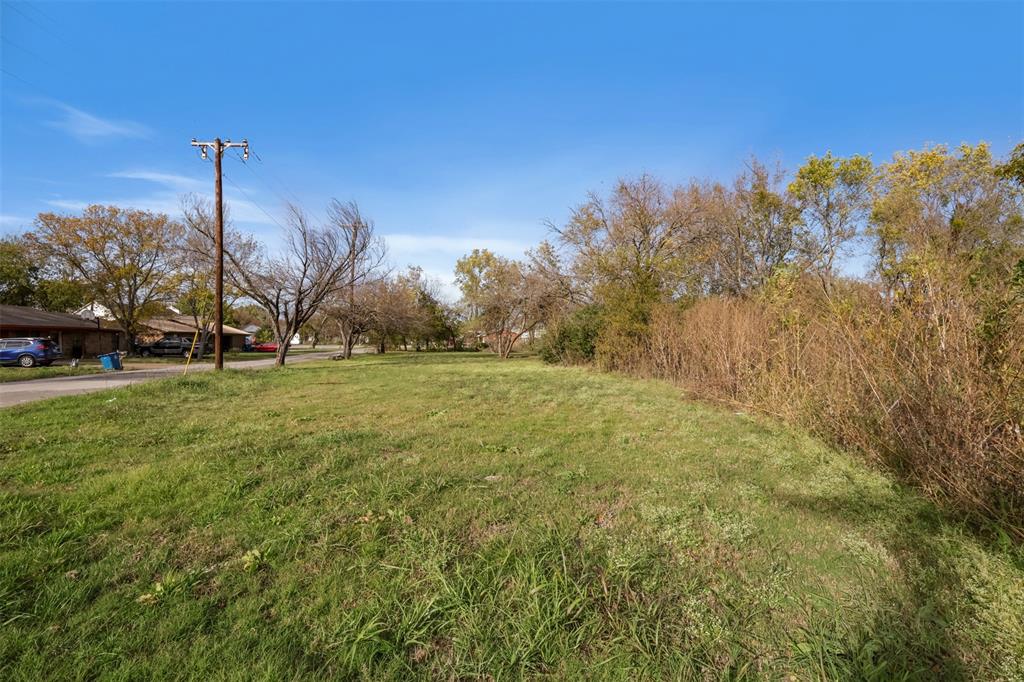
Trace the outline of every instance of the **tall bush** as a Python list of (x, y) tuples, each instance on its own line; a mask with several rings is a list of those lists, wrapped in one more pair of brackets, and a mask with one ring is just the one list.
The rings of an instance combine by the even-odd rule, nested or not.
[(602, 325), (601, 307), (590, 305), (577, 310), (558, 323), (542, 337), (540, 345), (540, 356), (545, 362), (567, 364), (586, 364), (594, 361), (598, 336)]

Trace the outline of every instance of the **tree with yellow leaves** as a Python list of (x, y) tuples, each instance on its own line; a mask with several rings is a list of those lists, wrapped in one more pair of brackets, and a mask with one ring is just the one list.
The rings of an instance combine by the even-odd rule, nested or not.
[(107, 308), (132, 344), (141, 329), (141, 321), (158, 311), (160, 305), (172, 299), (176, 289), (176, 264), (184, 232), (182, 225), (165, 214), (113, 206), (90, 205), (79, 215), (39, 214), (31, 238), (35, 246), (69, 276), (82, 282), (93, 300)]

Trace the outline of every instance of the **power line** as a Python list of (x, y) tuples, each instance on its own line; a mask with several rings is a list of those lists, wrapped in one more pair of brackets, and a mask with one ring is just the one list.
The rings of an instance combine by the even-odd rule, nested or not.
[(49, 66), (56, 66), (51, 62), (32, 50), (21, 45), (9, 39), (8, 37), (0, 35), (0, 40), (17, 49), (31, 56), (41, 62)]
[(12, 9), (38, 28), (43, 31), (62, 42), (67, 42), (65, 37), (57, 34), (51, 29), (45, 26), (19, 8), (15, 3), (9, 2), (3, 2), (2, 5), (6, 8)]
[(266, 210), (257, 202), (239, 185), (233, 181), (229, 175), (222, 176), (237, 189), (249, 202), (255, 206), (280, 228), (284, 231), (285, 227), (279, 222)]
[[(285, 204), (293, 203), (297, 205), (301, 205), (301, 201), (293, 191), (268, 168), (266, 168), (268, 174), (272, 176), (279, 186), (290, 198), (286, 198), (276, 189), (259, 173), (258, 173), (253, 165), (237, 155), (234, 157), (241, 163), (274, 194)], [(264, 162), (255, 151), (252, 154), (262, 166)]]
[[(286, 183), (269, 167), (264, 167), (269, 175), (294, 199), (297, 204), (301, 204), (302, 202)], [(263, 159), (258, 154), (254, 154), (257, 161), (261, 166), (265, 166)], [(253, 167), (253, 171), (255, 174), (255, 170)]]
[(244, 166), (252, 173), (254, 178), (258, 179), (262, 184), (284, 204), (292, 203), (291, 200), (284, 196), (276, 189), (263, 177), (255, 172), (255, 170), (247, 163), (241, 159), (239, 155), (234, 155), (234, 158), (240, 162)]
[(58, 21), (51, 15), (38, 6), (38, 3), (25, 2), (24, 4), (35, 12), (37, 12), (51, 23), (56, 26), (60, 27), (63, 25)]
[(40, 89), (28, 81), (21, 77), (16, 74), (11, 73), (2, 67), (0, 67), (0, 73), (6, 74), (12, 78), (16, 81), (21, 81), (30, 87), (38, 89)]

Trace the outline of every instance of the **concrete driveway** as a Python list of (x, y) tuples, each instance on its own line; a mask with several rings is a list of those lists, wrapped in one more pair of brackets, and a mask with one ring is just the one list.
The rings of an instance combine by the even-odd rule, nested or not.
[[(86, 375), (75, 377), (61, 377), (4, 383), (0, 383), (0, 408), (56, 397), (87, 393), (174, 376), (180, 376), (183, 371), (183, 365), (168, 365), (147, 369)], [(273, 366), (274, 360), (272, 356), (264, 359), (228, 362), (224, 366), (233, 369), (259, 369)], [(287, 358), (286, 366), (303, 362), (326, 359), (336, 351), (296, 354)], [(189, 373), (213, 370), (213, 363), (198, 363), (190, 366)]]

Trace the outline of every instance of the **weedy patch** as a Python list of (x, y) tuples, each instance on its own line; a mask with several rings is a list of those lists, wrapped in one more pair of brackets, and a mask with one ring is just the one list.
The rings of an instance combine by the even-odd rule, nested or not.
[(246, 552), (243, 556), (241, 561), (243, 570), (247, 572), (253, 572), (265, 565), (265, 558), (262, 552), (257, 549), (253, 549)]

